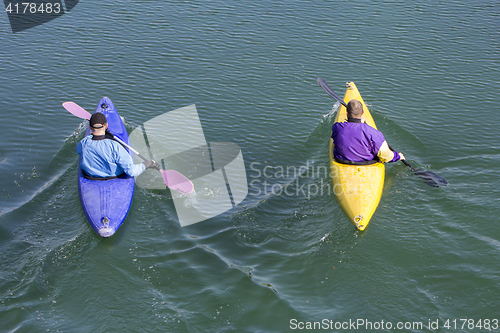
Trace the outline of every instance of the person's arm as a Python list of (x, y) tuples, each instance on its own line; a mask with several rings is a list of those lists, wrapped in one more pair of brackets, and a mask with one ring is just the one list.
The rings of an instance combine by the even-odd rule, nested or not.
[(75, 149), (78, 154), (81, 155), (82, 153), (82, 143), (81, 141), (79, 142), (78, 143)]
[(382, 162), (385, 163), (389, 163), (397, 161), (404, 158), (403, 154), (396, 151), (392, 151), (389, 147), (386, 141), (385, 140), (379, 150), (377, 155)]
[(121, 167), (127, 175), (133, 177), (138, 177), (141, 173), (145, 171), (146, 167), (143, 163), (134, 164), (132, 157), (119, 143), (117, 143), (118, 153), (117, 162), (116, 160), (117, 165)]
[(336, 124), (338, 123), (334, 123), (333, 127), (332, 125), (331, 138), (334, 139), (337, 128)]

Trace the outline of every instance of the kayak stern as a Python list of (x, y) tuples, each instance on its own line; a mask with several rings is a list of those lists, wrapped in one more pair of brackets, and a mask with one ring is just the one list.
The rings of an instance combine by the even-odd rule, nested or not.
[(104, 227), (98, 230), (98, 233), (101, 237), (106, 238), (111, 237), (117, 231), (113, 228), (108, 226), (104, 226)]

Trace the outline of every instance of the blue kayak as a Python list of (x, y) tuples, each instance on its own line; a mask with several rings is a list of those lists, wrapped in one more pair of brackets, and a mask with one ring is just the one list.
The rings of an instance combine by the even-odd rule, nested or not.
[[(133, 198), (135, 183), (135, 178), (128, 176), (103, 180), (89, 179), (85, 177), (80, 167), (79, 169), (78, 178), (79, 195), (84, 213), (91, 227), (102, 237), (110, 237), (118, 230), (123, 223), (129, 211)], [(103, 113), (106, 117), (108, 124), (108, 130), (127, 144), (130, 144), (129, 137), (125, 127), (119, 115), (110, 99), (104, 96), (100, 101), (95, 112)], [(91, 135), (90, 130), (88, 129), (86, 135)]]

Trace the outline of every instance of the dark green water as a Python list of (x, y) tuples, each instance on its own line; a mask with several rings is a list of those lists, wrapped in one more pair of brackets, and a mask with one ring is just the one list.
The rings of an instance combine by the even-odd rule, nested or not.
[[(160, 1), (98, 2), (81, 1), (68, 15), (13, 35), (5, 13), (0, 20), (0, 264), (0, 330), (7, 332), (226, 332), (350, 331), (463, 332), (498, 331), (500, 284), (499, 184), (500, 140), (498, 136), (500, 8), (496, 1), (393, 2), (303, 1), (258, 2), (242, 1)], [(208, 221), (181, 228), (168, 192), (137, 189), (132, 207), (123, 227), (110, 239), (100, 239), (87, 224), (78, 199), (76, 143), (83, 137), (85, 124), (62, 109), (61, 103), (70, 100), (92, 111), (102, 96), (110, 97), (130, 129), (166, 112), (195, 103), (208, 141), (234, 142), (242, 148), (249, 182), (255, 180), (245, 201), (238, 207)], [(385, 138), (417, 167), (435, 172), (449, 181), (448, 188), (429, 188), (400, 163), (387, 166), (383, 198), (366, 231), (356, 232), (332, 193), (327, 191), (331, 179), (321, 171), (328, 165), (328, 144), (334, 103), (315, 82), (321, 76), (342, 96), (346, 80), (355, 82)], [(300, 331), (297, 324), (331, 319), (333, 328)], [(350, 321), (369, 321), (373, 326), (340, 327)], [(301, 176), (290, 171), (308, 168)], [(303, 189), (320, 189), (316, 194)]]

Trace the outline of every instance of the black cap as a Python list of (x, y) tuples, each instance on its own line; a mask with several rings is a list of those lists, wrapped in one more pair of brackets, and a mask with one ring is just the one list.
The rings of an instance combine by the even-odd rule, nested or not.
[(97, 129), (103, 127), (107, 122), (106, 118), (103, 113), (97, 112), (93, 114), (90, 119), (90, 127)]

